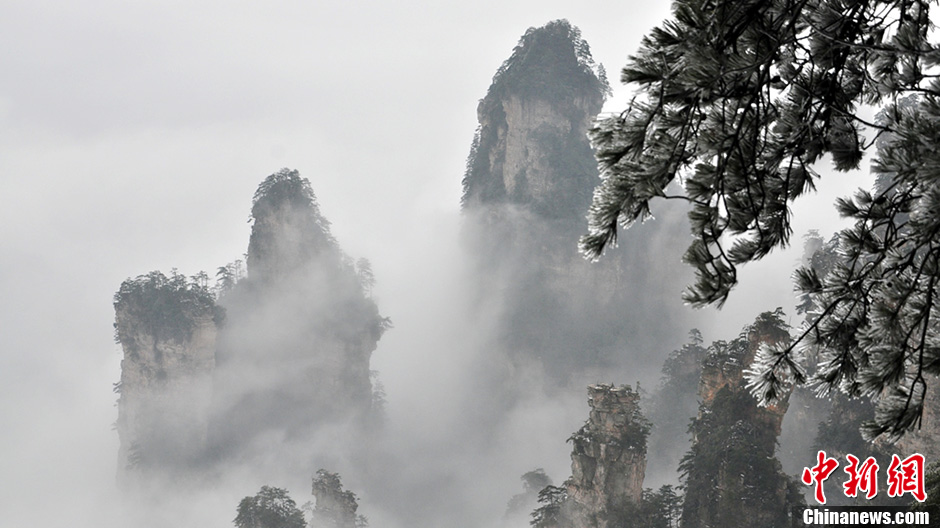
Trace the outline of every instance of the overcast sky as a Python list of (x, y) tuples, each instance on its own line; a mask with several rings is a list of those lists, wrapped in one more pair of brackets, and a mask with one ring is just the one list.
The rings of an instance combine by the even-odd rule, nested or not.
[[(118, 441), (110, 426), (117, 416), (111, 385), (119, 379), (120, 353), (112, 338), (112, 295), (123, 279), (153, 270), (209, 273), (247, 251), (250, 199), (260, 180), (282, 167), (297, 169), (310, 181), (342, 247), (352, 256), (372, 259), (380, 309), (397, 323), (376, 351), (374, 362), (383, 372), (392, 406), (397, 395), (406, 400), (406, 373), (428, 359), (407, 354), (397, 332), (409, 336), (409, 292), (440, 287), (415, 270), (441, 264), (430, 256), (456, 248), (460, 182), (477, 120), (476, 109), (496, 70), (528, 27), (565, 17), (578, 27), (616, 86), (617, 73), (646, 30), (667, 16), (667, 2), (610, 1), (462, 2), (269, 1), (265, 2), (100, 1), (78, 2), (5, 0), (0, 9), (0, 347), (0, 519), (38, 526), (93, 526), (112, 494)], [(790, 290), (786, 275), (760, 284), (778, 293)], [(626, 97), (619, 89), (613, 107)]]

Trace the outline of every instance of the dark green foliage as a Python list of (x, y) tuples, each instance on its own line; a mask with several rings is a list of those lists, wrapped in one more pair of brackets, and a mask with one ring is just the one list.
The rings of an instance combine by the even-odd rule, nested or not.
[(205, 271), (200, 271), (195, 275), (190, 278), (191, 283), (196, 287), (202, 290), (208, 290), (209, 276)]
[(774, 311), (763, 312), (759, 314), (753, 323), (746, 329), (744, 333), (756, 333), (764, 341), (773, 343), (790, 341), (790, 327), (785, 321), (786, 316), (781, 307), (777, 307)]
[(742, 336), (752, 332), (761, 337), (761, 344), (757, 349), (752, 360), (748, 357), (748, 370), (744, 372), (748, 378), (748, 387), (754, 396), (762, 403), (776, 404), (788, 398), (794, 384), (802, 384), (806, 378), (806, 368), (802, 357), (797, 358), (785, 352), (791, 349), (790, 326), (784, 322), (785, 314), (779, 306), (774, 312), (765, 312), (759, 315), (753, 324), (747, 328)]
[(256, 220), (274, 212), (285, 205), (292, 208), (309, 210), (314, 223), (329, 239), (329, 223), (320, 213), (316, 197), (308, 180), (300, 176), (299, 171), (284, 168), (279, 171), (268, 176), (259, 186), (254, 195), (251, 213), (252, 218)]
[(532, 504), (538, 501), (539, 492), (552, 484), (551, 478), (546, 474), (542, 468), (538, 468), (522, 475), (521, 479), (523, 483), (523, 493), (515, 495), (509, 501), (507, 507), (507, 516), (522, 511), (528, 511)]
[[(589, 418), (581, 428), (570, 436), (568, 440), (573, 444), (572, 456), (588, 454), (592, 458), (601, 454), (594, 448), (600, 442), (609, 442), (616, 443), (617, 447), (641, 454), (645, 457), (647, 450), (647, 441), (652, 424), (643, 414), (639, 405), (631, 405), (628, 413), (617, 413), (617, 423), (625, 425), (618, 428), (618, 434), (617, 438), (612, 438), (602, 429), (602, 425), (596, 424)], [(622, 385), (617, 389), (635, 395), (633, 388), (627, 385)], [(602, 434), (602, 438), (597, 438), (598, 432)], [(638, 402), (640, 396), (636, 396)]]
[(261, 490), (255, 496), (243, 498), (238, 505), (237, 516), (234, 521), (235, 526), (239, 528), (306, 528), (306, 523), (302, 513), (285, 489), (262, 486)]
[[(859, 430), (860, 424), (872, 418), (874, 409), (870, 401), (865, 399), (851, 399), (840, 394), (833, 396), (832, 410), (826, 420), (819, 423), (815, 448), (825, 450), (833, 456), (841, 454), (851, 454), (863, 460), (870, 456), (874, 456), (880, 460), (890, 460), (890, 455), (879, 445), (865, 440)], [(881, 467), (888, 467), (884, 463)]]
[(675, 489), (669, 485), (665, 485), (655, 492), (649, 489), (644, 490), (642, 498), (642, 506), (640, 512), (639, 522), (635, 524), (636, 528), (678, 528), (681, 513), (682, 495), (676, 493)]
[(510, 93), (522, 97), (540, 98), (552, 101), (567, 100), (585, 93), (599, 92), (604, 94), (610, 89), (598, 77), (594, 71), (596, 67), (587, 42), (581, 38), (580, 30), (565, 20), (555, 20), (540, 28), (529, 28), (514, 49), (512, 54), (498, 69), (486, 97), (481, 104), (480, 112), (486, 113), (493, 109), (487, 106)]
[(641, 500), (639, 504), (629, 506), (622, 511), (614, 512), (608, 522), (609, 528), (678, 528), (682, 509), (682, 495), (676, 493), (675, 489), (669, 485), (665, 485), (656, 491), (648, 488), (643, 490)]
[(232, 290), (239, 280), (244, 278), (243, 260), (238, 259), (230, 263), (217, 269), (215, 289), (217, 293), (220, 297)]
[[(818, 312), (794, 344), (776, 351), (753, 376), (754, 391), (771, 404), (781, 392), (777, 383), (802, 377), (798, 359), (789, 357), (797, 343), (820, 347), (819, 366), (811, 381), (821, 394), (836, 389), (850, 395), (877, 399), (875, 419), (866, 426), (866, 436), (896, 439), (920, 423), (928, 374), (940, 374), (940, 348), (937, 344), (940, 313), (940, 181), (935, 177), (940, 139), (940, 80), (932, 72), (940, 60), (940, 49), (931, 39), (930, 1), (753, 0), (712, 2), (676, 0), (672, 18), (644, 38), (641, 48), (624, 69), (622, 79), (643, 92), (625, 112), (600, 120), (591, 133), (603, 181), (590, 208), (589, 233), (581, 239), (581, 249), (590, 259), (599, 257), (607, 245), (615, 241), (618, 228), (649, 217), (652, 200), (667, 197), (667, 185), (680, 179), (685, 193), (669, 197), (688, 201), (693, 241), (684, 257), (698, 273), (685, 298), (695, 305), (722, 304), (737, 281), (736, 267), (787, 245), (791, 234), (790, 203), (815, 186), (815, 164), (828, 154), (837, 170), (856, 170), (867, 147), (861, 133), (863, 125), (885, 136), (872, 165), (881, 178), (875, 193), (861, 190), (853, 197), (839, 200), (836, 209), (855, 224), (839, 233), (840, 259), (825, 279), (804, 268), (797, 277), (801, 292), (812, 297)], [(885, 105), (878, 123), (870, 123), (858, 109), (862, 105)], [(767, 365), (778, 372), (768, 376)], [(903, 96), (917, 94), (915, 102)]]
[(934, 514), (940, 513), (940, 461), (934, 461), (925, 468), (925, 478), (924, 483), (925, 487), (926, 499), (923, 503), (915, 503), (912, 505), (914, 510), (920, 510), (932, 508)]
[(700, 375), (700, 366), (706, 350), (702, 347), (703, 339), (701, 333), (697, 328), (689, 331), (689, 342), (680, 349), (670, 353), (663, 365), (661, 383), (665, 392), (672, 388), (686, 387), (696, 385)]
[[(181, 342), (190, 338), (197, 322), (202, 317), (209, 316), (217, 325), (224, 321), (224, 310), (216, 305), (214, 296), (203, 281), (192, 281), (173, 270), (169, 278), (157, 270), (123, 282), (114, 297), (115, 312), (128, 315), (128, 321), (145, 325), (143, 331), (157, 340), (173, 340)], [(117, 342), (130, 346), (133, 341), (129, 332), (139, 331), (122, 323), (115, 323), (115, 338)]]
[(735, 339), (729, 342), (717, 341), (710, 345), (703, 366), (703, 386), (714, 391), (700, 408), (689, 429), (694, 440), (692, 447), (682, 460), (679, 467), (686, 491), (682, 516), (684, 528), (764, 526), (781, 528), (795, 526), (797, 510), (802, 504), (798, 485), (783, 474), (780, 464), (774, 456), (779, 424), (775, 411), (762, 408), (746, 388), (743, 373), (751, 361), (756, 347), (770, 343), (787, 343), (788, 334), (783, 312), (778, 309), (762, 314)]
[(557, 487), (549, 485), (542, 489), (538, 494), (538, 501), (541, 505), (531, 514), (532, 518), (529, 524), (535, 528), (554, 528), (559, 526), (562, 521), (562, 514), (561, 510), (564, 503), (567, 498), (567, 491), (565, 487)]
[(301, 265), (320, 255), (333, 254), (339, 259), (340, 253), (329, 227), (330, 223), (322, 216), (315, 196), (308, 180), (301, 177), (298, 171), (285, 168), (267, 177), (259, 186), (254, 196), (251, 214), (254, 224), (249, 242), (248, 261), (249, 270), (265, 278), (293, 270), (296, 266)]
[(638, 406), (627, 420), (634, 425), (629, 429), (629, 434), (623, 437), (620, 441), (623, 448), (637, 452), (645, 453), (647, 449), (647, 442), (652, 424), (641, 412)]
[[(813, 283), (805, 285), (811, 288), (817, 287), (821, 282), (836, 266), (840, 258), (838, 254), (838, 236), (833, 236), (827, 243), (816, 230), (812, 230), (804, 236), (804, 245), (803, 266), (805, 277), (801, 275), (801, 279)], [(800, 295), (800, 304), (796, 307), (797, 313), (810, 314), (818, 309), (811, 295), (804, 293)]]
[[(504, 180), (499, 177), (494, 177), (490, 170), (490, 161), (487, 154), (483, 156), (479, 155), (482, 139), (482, 125), (476, 130), (466, 164), (466, 168), (462, 182), (463, 192), (461, 196), (461, 205), (465, 210), (468, 206), (491, 203), (503, 203), (506, 199), (506, 190)], [(490, 118), (505, 121), (505, 114), (501, 106), (496, 106), (491, 110)], [(491, 135), (487, 133), (486, 150), (494, 148), (495, 142)]]
[(694, 329), (689, 334), (689, 342), (680, 349), (670, 353), (663, 365), (660, 387), (651, 398), (649, 415), (653, 424), (648, 455), (648, 468), (674, 468), (678, 466), (680, 454), (688, 450), (689, 444), (688, 426), (690, 421), (696, 414), (699, 408), (698, 395), (698, 387), (702, 369), (702, 363), (706, 355), (706, 349), (702, 345), (702, 336), (698, 330)]
[[(848, 454), (853, 454), (863, 460), (872, 455), (881, 461), (890, 460), (890, 455), (876, 445), (865, 440), (859, 430), (863, 422), (870, 420), (874, 415), (874, 406), (869, 399), (850, 398), (840, 393), (835, 393), (827, 400), (815, 399), (818, 405), (828, 405), (828, 416), (818, 426), (813, 448), (817, 450), (824, 450), (832, 456), (838, 457)], [(808, 280), (821, 284), (837, 267), (841, 258), (838, 253), (839, 245), (838, 236), (833, 236), (829, 241), (825, 241), (816, 230), (811, 230), (804, 238), (803, 272)], [(803, 293), (797, 312), (805, 314), (810, 322), (816, 317), (819, 308), (814, 301), (813, 296)], [(817, 356), (810, 350), (806, 359), (806, 369), (811, 372), (816, 368)], [(841, 494), (835, 497), (835, 502), (845, 498)]]
[[(870, 400), (859, 398), (852, 399), (840, 394), (835, 394), (831, 399), (831, 409), (827, 418), (818, 424), (818, 429), (813, 448), (815, 450), (824, 450), (830, 456), (838, 459), (843, 468), (847, 462), (844, 455), (851, 454), (863, 461), (870, 457), (875, 457), (882, 473), (888, 468), (891, 460), (892, 446), (882, 442), (871, 442), (866, 440), (860, 431), (860, 425), (874, 416), (874, 406)], [(861, 495), (855, 498), (846, 497), (842, 492), (833, 494), (827, 493), (827, 503), (836, 506), (845, 505), (878, 506), (882, 505), (897, 506), (905, 504), (903, 499), (893, 498), (882, 492), (872, 499), (868, 499)], [(807, 458), (806, 467), (811, 465), (813, 459)]]
[[(880, 99), (883, 95), (873, 83), (863, 87), (863, 72), (888, 53), (857, 54), (856, 42), (885, 37), (877, 31), (888, 19), (878, 19), (881, 2), (860, 2), (849, 11), (832, 1), (794, 3), (789, 0), (730, 2), (683, 0), (674, 3), (674, 18), (644, 37), (641, 48), (622, 71), (622, 81), (636, 85), (645, 94), (624, 113), (602, 120), (591, 133), (605, 181), (591, 211), (591, 234), (583, 240), (584, 250), (594, 258), (615, 238), (618, 220), (627, 225), (648, 215), (650, 199), (664, 196), (667, 185), (678, 176), (685, 177), (686, 197), (694, 208), (690, 215), (695, 240), (687, 258), (699, 269), (699, 282), (689, 290), (688, 299), (697, 304), (723, 302), (736, 280), (734, 266), (755, 259), (788, 242), (790, 227), (786, 204), (812, 188), (815, 175), (811, 165), (827, 152), (833, 156), (839, 169), (857, 168), (861, 155), (857, 123), (852, 119), (858, 98)], [(724, 233), (738, 235), (731, 248), (724, 249), (720, 238)], [(888, 81), (889, 73), (868, 82)], [(884, 46), (899, 45), (885, 40)]]
[[(547, 154), (545, 164), (553, 169), (555, 173), (564, 176), (557, 180), (551, 196), (538, 196), (531, 201), (530, 208), (541, 217), (547, 219), (561, 219), (577, 217), (578, 227), (582, 225), (584, 208), (590, 203), (592, 190), (597, 181), (597, 170), (588, 144), (578, 130), (572, 130), (567, 134), (561, 134), (555, 129), (535, 130), (533, 138)], [(520, 189), (518, 183), (516, 188), (521, 196), (529, 196), (527, 189)], [(515, 199), (511, 199), (515, 204), (520, 202)]]
[(753, 526), (753, 512), (765, 512), (767, 523), (760, 526), (784, 528), (791, 525), (791, 509), (796, 506), (780, 500), (780, 492), (798, 486), (783, 474), (779, 463), (773, 456), (775, 433), (771, 428), (740, 418), (752, 414), (755, 403), (753, 397), (744, 390), (734, 390), (724, 387), (718, 392), (709, 408), (703, 408), (700, 417), (693, 422), (690, 430), (696, 442), (680, 464), (686, 490), (696, 490), (686, 495), (683, 511), (683, 526), (708, 526), (706, 519), (721, 527)]
[(819, 366), (813, 382), (821, 394), (836, 388), (853, 397), (863, 396), (877, 400), (874, 419), (863, 426), (866, 439), (881, 436), (897, 440), (905, 431), (919, 427), (929, 375), (940, 374), (940, 350), (937, 346), (938, 284), (940, 277), (940, 191), (929, 158), (940, 138), (940, 104), (930, 95), (913, 108), (900, 108), (889, 113), (887, 124), (893, 135), (874, 162), (875, 172), (893, 174), (890, 185), (874, 193), (860, 191), (851, 199), (840, 200), (841, 213), (856, 220), (855, 226), (839, 233), (840, 260), (827, 276), (813, 281), (812, 270), (800, 270), (800, 288), (820, 306), (805, 334), (809, 344), (820, 346)]

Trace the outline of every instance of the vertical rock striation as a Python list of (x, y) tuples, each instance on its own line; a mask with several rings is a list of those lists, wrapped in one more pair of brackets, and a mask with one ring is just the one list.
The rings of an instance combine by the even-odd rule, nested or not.
[(572, 436), (572, 476), (566, 483), (568, 495), (568, 514), (575, 526), (605, 528), (616, 515), (641, 502), (646, 464), (646, 442), (650, 424), (643, 416), (639, 407), (640, 395), (628, 386), (593, 385), (588, 388), (591, 411), (587, 423)]
[(548, 486), (539, 493), (539, 501), (543, 505), (533, 513), (533, 526), (540, 528), (611, 528), (622, 525), (640, 504), (643, 496), (643, 483), (646, 467), (646, 443), (650, 425), (639, 409), (640, 395), (630, 387), (600, 384), (588, 387), (590, 411), (589, 419), (569, 440), (573, 445), (571, 459), (572, 476), (560, 487)]

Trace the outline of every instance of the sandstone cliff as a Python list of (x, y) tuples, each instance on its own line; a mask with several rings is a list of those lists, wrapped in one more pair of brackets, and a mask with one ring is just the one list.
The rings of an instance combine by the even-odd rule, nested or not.
[[(210, 292), (205, 273), (190, 280), (174, 273), (170, 279), (157, 272), (125, 282), (115, 297), (116, 338), (124, 349), (117, 428), (120, 438), (119, 475), (177, 476), (202, 464), (235, 459), (250, 462), (270, 451), (271, 442), (293, 441), (306, 447), (307, 435), (327, 423), (371, 424), (373, 399), (369, 360), (389, 322), (379, 312), (357, 270), (330, 234), (328, 221), (321, 215), (310, 184), (296, 172), (285, 169), (265, 178), (254, 197), (252, 212), (253, 225), (248, 251), (248, 276), (240, 280), (230, 267), (221, 268), (219, 290)], [(311, 454), (301, 448), (299, 453), (280, 453), (287, 461)]]
[(572, 476), (560, 487), (548, 486), (539, 493), (539, 501), (543, 504), (534, 515), (533, 525), (539, 528), (611, 528), (622, 525), (640, 504), (643, 497), (643, 483), (646, 467), (646, 444), (650, 426), (639, 407), (640, 395), (628, 386), (601, 385), (588, 386), (590, 411), (589, 418), (583, 427), (573, 434), (569, 440), (573, 445), (571, 457)]
[(322, 216), (309, 183), (296, 172), (285, 169), (266, 178), (255, 194), (252, 211), (253, 226), (247, 256), (247, 276), (219, 300), (227, 311), (227, 324), (219, 338), (213, 434), (213, 443), (222, 449), (246, 447), (258, 436), (269, 433), (302, 436), (326, 422), (365, 417), (373, 404), (369, 361), (388, 322), (379, 315), (375, 302), (367, 296), (350, 259), (343, 253), (329, 231), (329, 222)]
[(121, 483), (129, 485), (141, 474), (165, 473), (177, 476), (198, 465), (205, 454), (211, 392), (211, 377), (215, 364), (215, 350), (218, 327), (223, 315), (208, 290), (175, 273), (169, 279), (157, 271), (147, 275), (125, 281), (115, 297), (116, 337), (123, 350), (121, 379), (115, 388), (119, 392), (117, 430), (120, 439), (118, 477)]
[(311, 528), (357, 528), (365, 525), (363, 516), (357, 515), (358, 505), (356, 496), (352, 491), (344, 490), (339, 475), (320, 468), (313, 480), (312, 491), (315, 498), (315, 506), (312, 513), (313, 518), (311, 524)]
[(573, 522), (572, 526), (606, 528), (611, 518), (639, 503), (643, 493), (643, 483), (646, 467), (646, 443), (650, 425), (640, 412), (639, 403), (640, 395), (628, 386), (594, 385), (588, 388), (591, 411), (587, 423), (570, 438), (572, 445), (572, 476), (566, 483), (569, 498), (568, 513)]
[(680, 467), (685, 477), (686, 492), (682, 515), (682, 528), (701, 528), (717, 526), (728, 528), (751, 526), (780, 527), (799, 526), (800, 488), (784, 475), (774, 453), (787, 403), (769, 407), (759, 407), (747, 389), (743, 374), (760, 346), (779, 343), (789, 339), (782, 312), (764, 313), (736, 339), (730, 342), (719, 341), (710, 346), (703, 365), (699, 394), (702, 402), (699, 413), (692, 426), (693, 446)]
[[(671, 242), (686, 235), (681, 214), (666, 214), (659, 220), (623, 236), (624, 248), (615, 250), (598, 264), (587, 263), (577, 252), (577, 240), (586, 230), (585, 216), (599, 178), (586, 133), (603, 104), (608, 88), (601, 69), (591, 58), (589, 47), (575, 27), (562, 20), (528, 30), (496, 76), (478, 108), (479, 126), (467, 164), (462, 202), (466, 219), (464, 233), (477, 271), (473, 279), (481, 298), (498, 308), (495, 343), (515, 372), (543, 371), (552, 385), (570, 380), (579, 384), (615, 367), (634, 375), (644, 359), (659, 352), (663, 343), (672, 343), (674, 326), (689, 327), (668, 307), (680, 305), (677, 285), (689, 274), (680, 263), (681, 248)], [(636, 365), (625, 365), (624, 357), (635, 359)]]
[(576, 219), (584, 216), (597, 178), (595, 164), (586, 135), (589, 126), (601, 108), (607, 88), (605, 79), (599, 79), (586, 42), (581, 39), (579, 31), (565, 21), (554, 21), (540, 28), (528, 30), (511, 56), (498, 71), (490, 88), (478, 108), (479, 125), (464, 180), (463, 205), (470, 209), (514, 203), (542, 217)]

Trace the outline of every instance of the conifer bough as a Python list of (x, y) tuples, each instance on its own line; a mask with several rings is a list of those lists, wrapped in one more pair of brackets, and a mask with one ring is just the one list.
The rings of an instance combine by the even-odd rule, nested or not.
[[(856, 223), (839, 234), (839, 263), (824, 278), (806, 267), (796, 272), (797, 287), (819, 307), (791, 344), (762, 350), (749, 373), (752, 391), (764, 404), (778, 401), (789, 383), (809, 380), (820, 394), (834, 389), (877, 400), (876, 417), (862, 430), (867, 436), (894, 439), (919, 426), (927, 386), (940, 371), (940, 333), (938, 306), (940, 271), (940, 48), (934, 43), (929, 11), (934, 1), (770, 0), (716, 1), (675, 0), (672, 17), (646, 36), (622, 73), (622, 81), (637, 87), (639, 94), (622, 114), (600, 117), (590, 132), (602, 179), (589, 212), (589, 232), (579, 243), (587, 258), (598, 259), (608, 244), (616, 243), (617, 229), (650, 217), (650, 203), (655, 198), (687, 200), (693, 239), (684, 259), (696, 269), (696, 278), (684, 296), (693, 306), (722, 305), (737, 281), (736, 267), (787, 245), (791, 232), (789, 203), (815, 187), (815, 163), (827, 154), (840, 172), (859, 169), (865, 151), (874, 150), (871, 165), (881, 185), (837, 202), (839, 212)], [(818, 351), (816, 371), (808, 374), (803, 357), (808, 350)], [(860, 109), (881, 107), (879, 119), (866, 119)], [(685, 192), (670, 193), (675, 180)]]

